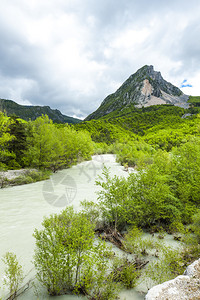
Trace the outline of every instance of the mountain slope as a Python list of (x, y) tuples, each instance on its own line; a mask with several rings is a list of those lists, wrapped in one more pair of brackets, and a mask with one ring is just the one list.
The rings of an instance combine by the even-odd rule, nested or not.
[(0, 99), (0, 111), (6, 112), (9, 115), (14, 114), (23, 119), (28, 121), (29, 119), (34, 120), (38, 117), (44, 114), (48, 115), (50, 119), (54, 122), (59, 123), (69, 123), (73, 124), (81, 122), (81, 120), (71, 117), (62, 114), (59, 110), (55, 109), (52, 109), (48, 106), (30, 106), (20, 105), (15, 102), (11, 100), (8, 100)]
[(154, 71), (153, 66), (148, 66), (146, 65), (140, 69), (135, 73), (128, 78), (116, 92), (106, 97), (98, 109), (87, 117), (86, 120), (97, 119), (114, 111), (118, 109), (122, 109), (128, 106), (133, 104), (134, 106), (139, 108), (153, 105), (164, 104), (170, 104), (186, 108), (188, 107), (187, 101), (189, 96), (183, 94), (181, 90), (175, 86), (163, 79), (160, 72)]

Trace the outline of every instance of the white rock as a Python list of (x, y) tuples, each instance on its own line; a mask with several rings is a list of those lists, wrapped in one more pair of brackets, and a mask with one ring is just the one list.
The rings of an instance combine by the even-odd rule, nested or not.
[(191, 300), (195, 300), (200, 299), (200, 259), (199, 259), (189, 266), (187, 268), (184, 274), (179, 276), (172, 280), (168, 281), (165, 282), (159, 285), (155, 286), (149, 290), (145, 298), (145, 300), (186, 300), (190, 299)]

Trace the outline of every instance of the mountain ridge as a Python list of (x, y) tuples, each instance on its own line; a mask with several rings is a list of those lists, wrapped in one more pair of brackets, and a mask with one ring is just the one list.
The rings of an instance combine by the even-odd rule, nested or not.
[(57, 109), (52, 109), (48, 106), (41, 106), (21, 105), (16, 103), (15, 101), (11, 100), (4, 99), (0, 99), (0, 111), (5, 112), (9, 115), (15, 114), (16, 115), (22, 119), (28, 121), (29, 119), (34, 120), (38, 117), (47, 114), (51, 120), (56, 123), (66, 123), (73, 124), (81, 122), (81, 120), (68, 116), (64, 115)]
[(117, 109), (122, 109), (127, 106), (133, 104), (137, 108), (161, 104), (170, 104), (179, 106), (187, 109), (189, 105), (187, 103), (189, 97), (186, 95), (177, 87), (163, 79), (163, 78), (160, 72), (154, 71), (154, 67), (151, 65), (145, 65), (129, 77), (117, 90), (117, 91), (107, 96), (103, 101), (97, 110), (88, 116), (85, 120), (97, 119), (110, 113)]

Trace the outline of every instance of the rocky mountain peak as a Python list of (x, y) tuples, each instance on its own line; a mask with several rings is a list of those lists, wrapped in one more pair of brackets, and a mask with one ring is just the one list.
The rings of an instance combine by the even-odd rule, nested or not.
[(136, 73), (134, 74), (132, 76), (136, 74), (137, 73), (139, 74), (143, 74), (145, 76), (149, 76), (153, 78), (151, 79), (156, 79), (154, 78), (158, 77), (158, 74), (162, 75), (160, 74), (162, 73), (154, 71), (154, 69), (153, 65), (146, 65), (142, 67), (143, 68), (138, 69)]
[(117, 109), (122, 109), (126, 106), (132, 104), (137, 107), (144, 107), (153, 105), (164, 104), (168, 104), (175, 105), (183, 107), (188, 107), (187, 102), (188, 96), (183, 94), (181, 90), (177, 87), (163, 79), (163, 78), (160, 72), (154, 70), (154, 67), (151, 65), (145, 65), (136, 72), (129, 77), (116, 92), (106, 97), (98, 109), (93, 113), (85, 119), (88, 120), (101, 117)]

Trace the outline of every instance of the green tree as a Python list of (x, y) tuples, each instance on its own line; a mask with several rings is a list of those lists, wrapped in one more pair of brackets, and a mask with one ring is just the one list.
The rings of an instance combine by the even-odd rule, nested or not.
[(28, 149), (25, 153), (26, 159), (26, 165), (36, 167), (40, 169), (45, 168), (52, 169), (52, 171), (55, 171), (61, 167), (63, 163), (62, 159), (61, 159), (64, 153), (64, 149), (62, 143), (62, 141), (58, 138), (60, 137), (59, 133), (59, 129), (56, 128), (51, 120), (50, 120), (47, 115), (38, 118), (34, 121), (30, 123), (29, 134), (27, 139)]
[(11, 159), (15, 159), (15, 157), (16, 157), (14, 153), (9, 151), (8, 146), (10, 141), (11, 142), (15, 138), (14, 136), (10, 134), (9, 127), (10, 126), (12, 122), (9, 117), (7, 117), (4, 113), (0, 112), (0, 162), (6, 166), (9, 162)]
[(135, 221), (137, 225), (144, 227), (144, 226), (148, 226), (159, 225), (164, 222), (164, 223), (169, 224), (174, 221), (181, 218), (181, 205), (178, 199), (174, 197), (168, 184), (169, 177), (160, 173), (156, 166), (152, 165), (145, 172), (141, 171), (136, 174), (131, 174), (128, 179), (129, 189), (130, 205), (130, 209), (129, 213)]
[(123, 228), (126, 224), (126, 220), (127, 214), (126, 215), (127, 193), (128, 191), (127, 186), (127, 182), (125, 178), (115, 176), (112, 178), (109, 173), (109, 169), (104, 166), (103, 173), (103, 177), (100, 175), (99, 180), (96, 181), (96, 185), (102, 188), (98, 193), (99, 208), (101, 212), (105, 225), (113, 227), (115, 231)]
[(27, 144), (26, 140), (27, 136), (27, 125), (26, 127), (27, 122), (18, 118), (17, 116), (13, 115), (10, 118), (11, 122), (9, 126), (9, 132), (14, 138), (8, 142), (8, 149), (10, 152), (15, 154), (15, 160), (11, 160), (9, 163), (9, 168), (17, 168), (24, 167), (24, 163), (23, 159), (24, 155), (24, 152), (27, 148)]
[(91, 155), (93, 154), (94, 150), (93, 143), (89, 134), (87, 131), (77, 131), (72, 127), (68, 125), (67, 125), (61, 130), (62, 138), (62, 142), (64, 146), (64, 159), (69, 166), (77, 162), (78, 161), (91, 159)]
[(25, 153), (26, 166), (33, 166), (40, 169), (50, 169), (54, 172), (61, 168), (69, 166), (83, 159), (90, 159), (93, 152), (93, 144), (91, 140), (90, 135), (86, 132), (78, 132), (70, 126), (66, 125), (62, 127), (55, 126), (51, 120), (47, 116), (43, 116), (38, 118), (34, 121), (29, 123), (29, 134), (27, 139), (28, 149)]

